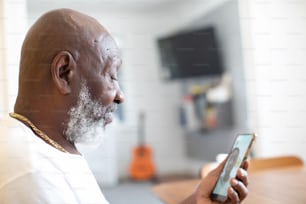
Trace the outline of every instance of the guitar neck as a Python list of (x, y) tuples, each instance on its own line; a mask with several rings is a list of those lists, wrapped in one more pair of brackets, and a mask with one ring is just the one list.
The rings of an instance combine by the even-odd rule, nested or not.
[(138, 145), (140, 146), (144, 146), (145, 144), (145, 135), (144, 131), (145, 121), (145, 116), (144, 112), (142, 112), (139, 114), (138, 123)]

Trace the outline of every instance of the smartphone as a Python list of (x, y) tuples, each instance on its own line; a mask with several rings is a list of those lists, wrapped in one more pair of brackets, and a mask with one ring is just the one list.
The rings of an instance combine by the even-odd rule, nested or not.
[(227, 193), (228, 189), (230, 186), (230, 179), (236, 177), (237, 171), (241, 165), (243, 161), (243, 160), (247, 158), (251, 149), (251, 147), (256, 137), (254, 133), (245, 133), (243, 134), (239, 134), (237, 135), (233, 145), (229, 154), (226, 162), (217, 181), (213, 190), (211, 194), (211, 197), (213, 200), (223, 202), (227, 200)]

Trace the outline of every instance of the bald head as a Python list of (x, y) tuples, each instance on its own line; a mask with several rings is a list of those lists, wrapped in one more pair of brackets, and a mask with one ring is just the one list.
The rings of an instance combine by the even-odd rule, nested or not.
[[(93, 18), (73, 10), (67, 9), (61, 9), (48, 12), (39, 18), (29, 31), (24, 41), (21, 54), (21, 65), (20, 63), (21, 72), (25, 69), (29, 69), (35, 67), (39, 64), (43, 65), (50, 64), (52, 60), (59, 51), (65, 50), (70, 52), (75, 60), (79, 60), (82, 51), (86, 52), (91, 51), (98, 36), (102, 31), (107, 35), (108, 35), (107, 31)], [(26, 71), (29, 73), (30, 69)]]

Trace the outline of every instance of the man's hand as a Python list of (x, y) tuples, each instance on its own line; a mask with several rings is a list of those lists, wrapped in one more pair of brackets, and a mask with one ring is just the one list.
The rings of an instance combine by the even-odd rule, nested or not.
[[(204, 178), (202, 180), (197, 188), (193, 194), (181, 203), (182, 204), (220, 204), (220, 202), (218, 202), (211, 200), (210, 195), (219, 176), (225, 163), (225, 161), (223, 161), (217, 168), (212, 171)], [(247, 187), (249, 182), (248, 179), (247, 170), (249, 163), (245, 160), (242, 164), (241, 168), (238, 169), (236, 178), (232, 178), (230, 182), (231, 185), (228, 190), (228, 198), (226, 202), (224, 203), (229, 204), (238, 204), (245, 199), (248, 193), (248, 191)]]

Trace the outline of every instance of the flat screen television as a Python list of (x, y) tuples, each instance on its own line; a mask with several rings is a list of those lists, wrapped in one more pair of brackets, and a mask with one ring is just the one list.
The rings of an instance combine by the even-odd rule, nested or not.
[(223, 71), (223, 63), (221, 57), (221, 50), (218, 44), (216, 37), (215, 32), (213, 27), (206, 27), (206, 28), (178, 33), (173, 35), (164, 37), (157, 39), (157, 43), (158, 47), (161, 64), (161, 70), (162, 78), (167, 80), (180, 79), (194, 78), (212, 76), (220, 76)]

